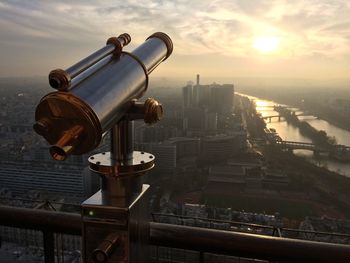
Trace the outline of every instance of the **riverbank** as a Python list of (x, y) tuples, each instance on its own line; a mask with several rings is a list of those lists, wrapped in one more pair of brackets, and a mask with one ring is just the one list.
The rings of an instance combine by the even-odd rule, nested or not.
[(329, 148), (333, 147), (336, 143), (336, 142), (335, 138), (333, 138), (327, 135), (327, 132), (322, 130), (318, 130), (309, 124), (308, 122), (300, 120), (295, 113), (295, 112), (285, 107), (279, 106), (278, 106), (273, 109), (280, 114), (279, 115), (285, 118), (287, 122), (291, 123), (291, 124), (300, 129), (301, 134), (302, 134), (312, 140), (312, 142), (316, 144), (317, 145), (324, 147)]
[[(335, 172), (330, 171), (325, 168), (317, 166), (302, 157), (294, 155), (292, 151), (282, 151), (281, 148), (273, 144), (257, 143), (255, 149), (263, 154), (265, 161), (265, 165), (270, 169), (284, 171), (290, 180), (290, 184), (286, 190), (292, 193), (304, 193), (303, 201), (310, 202), (319, 203), (321, 207), (325, 207), (329, 210), (336, 210), (337, 212), (332, 214), (341, 214), (346, 218), (350, 218), (350, 195), (349, 191), (350, 187), (350, 178), (344, 176)], [(264, 131), (262, 126), (253, 125), (252, 128), (257, 129), (254, 133), (259, 134)], [(249, 116), (253, 119), (258, 117), (258, 118), (262, 119), (261, 115), (256, 112), (255, 116)], [(247, 122), (248, 125), (252, 123)]]
[(288, 105), (292, 107), (299, 108), (310, 113), (311, 114), (320, 119), (323, 119), (331, 124), (350, 132), (350, 120), (341, 116), (336, 112), (328, 108), (319, 105), (310, 101), (303, 101), (301, 100), (288, 98), (288, 99), (279, 98), (275, 96), (271, 96), (267, 93), (261, 94), (252, 94), (251, 92), (245, 91), (244, 95), (245, 94), (249, 96), (259, 96), (260, 99), (264, 100), (273, 101), (278, 104), (284, 104)]

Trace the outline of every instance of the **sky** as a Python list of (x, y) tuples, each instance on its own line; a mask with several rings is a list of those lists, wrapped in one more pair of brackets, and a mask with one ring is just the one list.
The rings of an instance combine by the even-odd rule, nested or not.
[(158, 77), (175, 77), (192, 80), (197, 73), (210, 78), (219, 78), (234, 79), (239, 77), (248, 78), (264, 77), (269, 78), (344, 79), (350, 79), (350, 0), (344, 0), (209, 0), (145, 0), (141, 1), (127, 0), (120, 1), (96, 0), (63, 1), (14, 0), (0, 2), (0, 77), (45, 76), (54, 68), (66, 68), (103, 46), (108, 38), (126, 32), (132, 36), (132, 44), (126, 49), (131, 50), (141, 43), (151, 34), (158, 31), (166, 32), (172, 39), (174, 44), (174, 52), (168, 60), (157, 68), (152, 74)]

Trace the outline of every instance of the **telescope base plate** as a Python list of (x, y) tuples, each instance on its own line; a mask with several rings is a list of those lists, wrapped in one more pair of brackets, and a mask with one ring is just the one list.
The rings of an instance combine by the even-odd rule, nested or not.
[(150, 170), (154, 167), (155, 156), (149, 153), (137, 151), (133, 151), (131, 158), (123, 162), (113, 159), (110, 152), (104, 152), (90, 156), (88, 160), (90, 169), (95, 172), (102, 174), (106, 176), (117, 177), (130, 176), (144, 173)]

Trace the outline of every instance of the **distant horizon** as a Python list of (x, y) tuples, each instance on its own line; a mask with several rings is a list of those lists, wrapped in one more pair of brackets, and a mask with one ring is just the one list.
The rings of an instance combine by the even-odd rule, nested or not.
[[(278, 77), (243, 77), (239, 76), (235, 77), (210, 77), (200, 75), (200, 84), (209, 85), (214, 83), (223, 84), (234, 84), (237, 88), (237, 85), (243, 85), (249, 87), (258, 87), (258, 86), (266, 88), (270, 87), (273, 88), (277, 86), (288, 87), (305, 87), (305, 85), (312, 88), (317, 87), (325, 88), (329, 87), (340, 88), (350, 88), (350, 78), (332, 78), (324, 79), (302, 78)], [(150, 76), (150, 83), (153, 84), (160, 85), (160, 82), (164, 82), (164, 85), (168, 85), (172, 87), (176, 84), (176, 87), (181, 87), (185, 86), (189, 82), (195, 83), (197, 72), (189, 78), (183, 77), (177, 77), (177, 78), (166, 76)], [(0, 81), (9, 80), (21, 80), (19, 79), (27, 80), (36, 79), (45, 82), (49, 85), (47, 80), (48, 76), (43, 75), (39, 76), (31, 75), (33, 76), (0, 76)]]

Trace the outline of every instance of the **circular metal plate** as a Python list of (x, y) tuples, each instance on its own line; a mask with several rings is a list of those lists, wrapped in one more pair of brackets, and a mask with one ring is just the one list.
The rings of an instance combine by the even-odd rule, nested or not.
[(111, 158), (110, 152), (105, 152), (93, 155), (89, 157), (89, 165), (91, 170), (98, 173), (115, 177), (122, 176), (127, 176), (141, 173), (145, 173), (153, 168), (155, 164), (154, 165), (155, 156), (149, 153), (144, 152), (134, 151), (132, 155), (133, 158), (124, 162), (119, 162)]

